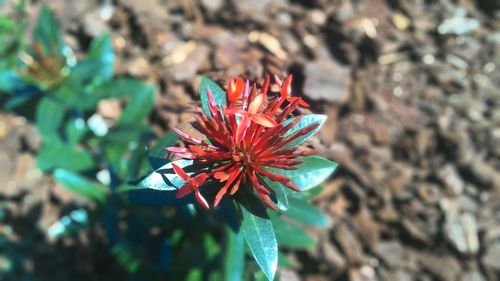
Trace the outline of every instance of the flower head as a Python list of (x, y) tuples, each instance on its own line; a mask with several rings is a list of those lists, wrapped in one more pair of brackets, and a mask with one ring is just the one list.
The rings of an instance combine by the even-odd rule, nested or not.
[(225, 195), (234, 195), (246, 183), (253, 187), (258, 196), (272, 209), (277, 209), (271, 198), (271, 191), (264, 183), (264, 178), (277, 182), (296, 191), (301, 191), (288, 177), (272, 172), (270, 168), (286, 170), (295, 170), (302, 161), (295, 158), (311, 154), (311, 150), (299, 151), (297, 147), (286, 146), (293, 141), (317, 128), (319, 124), (313, 124), (304, 128), (293, 134), (287, 134), (301, 119), (301, 115), (288, 122), (284, 122), (300, 106), (308, 106), (301, 98), (291, 96), (291, 86), (292, 76), (290, 75), (282, 82), (276, 77), (276, 82), (280, 88), (280, 95), (271, 98), (267, 96), (270, 86), (270, 78), (266, 77), (263, 85), (260, 89), (241, 78), (233, 79), (228, 82), (226, 96), (228, 105), (217, 105), (211, 91), (207, 89), (209, 115), (204, 113), (202, 109), (197, 108), (196, 122), (192, 126), (206, 136), (207, 140), (199, 140), (177, 129), (173, 129), (186, 143), (186, 147), (172, 147), (166, 148), (181, 158), (191, 159), (198, 164), (206, 165), (207, 168), (197, 173), (194, 177), (190, 177), (179, 167), (174, 164), (174, 170), (185, 182), (184, 186), (177, 191), (177, 198), (182, 197), (194, 191), (198, 202), (205, 208), (209, 207), (207, 200), (200, 194), (199, 187), (207, 181), (212, 181), (220, 183), (214, 199), (214, 206), (217, 206)]

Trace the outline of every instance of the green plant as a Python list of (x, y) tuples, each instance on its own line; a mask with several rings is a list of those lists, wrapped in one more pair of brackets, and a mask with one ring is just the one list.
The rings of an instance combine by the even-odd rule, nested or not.
[[(200, 91), (201, 103), (196, 126), (207, 138), (199, 141), (176, 129), (161, 136), (156, 136), (146, 121), (153, 107), (155, 88), (136, 79), (113, 76), (115, 57), (108, 34), (92, 40), (83, 60), (76, 60), (72, 50), (65, 44), (53, 13), (46, 6), (42, 10), (30, 44), (22, 36), (24, 26), (14, 27), (13, 22), (21, 20), (22, 3), (14, 20), (0, 17), (0, 42), (7, 42), (16, 48), (0, 48), (0, 101), (3, 108), (22, 115), (35, 122), (44, 143), (37, 155), (38, 167), (61, 185), (88, 200), (84, 204), (68, 213), (50, 227), (48, 234), (52, 239), (76, 234), (87, 229), (103, 229), (109, 244), (109, 250), (130, 274), (132, 280), (255, 280), (274, 279), (277, 266), (290, 266), (290, 261), (277, 249), (315, 247), (315, 241), (303, 228), (303, 224), (318, 227), (329, 227), (329, 218), (308, 201), (321, 190), (320, 184), (335, 170), (337, 164), (314, 154), (300, 145), (315, 133), (326, 120), (326, 116), (317, 114), (301, 115), (298, 106), (308, 106), (304, 101), (291, 95), (291, 75), (283, 82), (274, 78), (281, 91), (276, 95), (268, 91), (272, 81), (267, 77), (261, 90), (240, 78), (229, 81), (226, 92), (211, 79), (203, 77)], [(116, 101), (125, 107), (117, 119), (105, 119), (97, 110), (99, 103)], [(186, 146), (177, 148), (178, 133)], [(171, 152), (182, 158), (175, 160)]]
[[(201, 88), (202, 109), (197, 109), (198, 117), (193, 126), (205, 135), (206, 139), (197, 139), (181, 131), (174, 129), (185, 143), (185, 147), (167, 147), (166, 149), (185, 159), (170, 162), (163, 159), (163, 163), (139, 183), (137, 188), (130, 192), (132, 199), (156, 200), (160, 197), (167, 204), (182, 205), (196, 201), (204, 208), (194, 208), (195, 219), (198, 213), (214, 214), (221, 212), (227, 225), (232, 228), (233, 233), (226, 233), (229, 252), (222, 255), (228, 264), (224, 271), (230, 276), (237, 276), (230, 280), (241, 280), (244, 266), (234, 266), (233, 262), (245, 260), (244, 241), (253, 257), (268, 279), (273, 281), (278, 262), (278, 245), (297, 247), (314, 246), (314, 241), (297, 223), (302, 223), (317, 226), (328, 226), (330, 220), (317, 209), (308, 203), (308, 195), (296, 192), (306, 192), (316, 187), (335, 170), (337, 164), (319, 156), (312, 155), (315, 151), (299, 149), (299, 145), (313, 135), (326, 120), (325, 116), (319, 115), (291, 116), (301, 104), (307, 106), (301, 99), (291, 96), (291, 75), (283, 83), (276, 77), (276, 82), (280, 88), (280, 95), (268, 100), (269, 76), (259, 92), (255, 84), (251, 88), (248, 80), (245, 84), (241, 78), (229, 81), (227, 93), (211, 80), (203, 76)], [(209, 202), (213, 202), (214, 212), (202, 210), (211, 208)], [(224, 228), (220, 222), (210, 228)], [(287, 235), (287, 231), (295, 231), (293, 238)], [(267, 212), (265, 205), (274, 211)]]

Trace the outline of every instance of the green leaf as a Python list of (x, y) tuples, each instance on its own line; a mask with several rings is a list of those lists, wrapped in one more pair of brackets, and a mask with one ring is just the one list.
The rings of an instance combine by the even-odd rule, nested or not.
[(131, 180), (136, 179), (139, 175), (141, 171), (143, 166), (147, 163), (146, 159), (147, 151), (145, 147), (146, 143), (146, 140), (141, 140), (137, 142), (133, 142), (133, 147), (131, 154), (130, 152), (130, 157), (127, 162), (127, 180)]
[(40, 101), (38, 106), (36, 110), (36, 122), (39, 133), (46, 139), (51, 139), (58, 134), (59, 127), (60, 127), (64, 117), (65, 113), (65, 109), (56, 101), (50, 98), (46, 97)]
[(99, 99), (112, 98), (117, 98), (130, 97), (134, 95), (139, 92), (143, 91), (146, 85), (141, 81), (136, 79), (130, 78), (117, 78), (112, 80), (107, 81), (95, 88), (93, 95), (94, 96)]
[(241, 208), (243, 216), (242, 230), (246, 242), (252, 254), (260, 267), (268, 279), (272, 281), (276, 273), (278, 257), (278, 248), (276, 239), (271, 221), (254, 215), (244, 208)]
[(287, 221), (277, 216), (271, 216), (271, 218), (278, 243), (281, 246), (289, 248), (314, 248), (316, 245), (316, 241), (300, 226), (290, 221)]
[(317, 208), (312, 205), (308, 202), (289, 196), (289, 208), (284, 214), (289, 217), (299, 222), (310, 225), (318, 227), (328, 227), (331, 225), (331, 221), (329, 217)]
[(143, 88), (139, 91), (135, 93), (124, 110), (118, 122), (120, 124), (129, 124), (140, 123), (144, 122), (144, 118), (146, 118), (150, 113), (153, 107), (154, 103), (154, 87), (144, 84)]
[(37, 24), (33, 33), (34, 41), (39, 42), (42, 46), (46, 55), (53, 51), (57, 51), (61, 55), (63, 54), (63, 50), (65, 45), (62, 39), (62, 35), (58, 24), (53, 13), (48, 6), (44, 5), (40, 13)]
[(234, 233), (230, 228), (226, 228), (226, 249), (224, 259), (224, 281), (238, 281), (242, 280), (243, 272), (245, 267), (244, 258), (245, 254), (244, 249), (244, 239), (242, 233)]
[(84, 197), (95, 200), (102, 203), (106, 200), (105, 188), (86, 179), (75, 173), (62, 169), (56, 169), (53, 175), (55, 181), (62, 185), (68, 189)]
[(82, 88), (74, 95), (79, 97), (80, 103), (82, 98), (81, 94), (85, 92), (84, 89), (84, 85), (92, 81), (96, 76), (100, 75), (102, 65), (100, 61), (96, 59), (86, 59), (80, 61), (76, 63), (76, 65), (72, 67), (70, 73), (66, 79), (65, 84), (71, 89), (75, 89), (79, 87)]
[(285, 211), (288, 209), (289, 204), (287, 196), (287, 190), (286, 192), (287, 187), (276, 181), (273, 181), (266, 177), (261, 177), (262, 181), (264, 182), (265, 186), (271, 189), (275, 192), (276, 197), (278, 201), (276, 205), (280, 210)]
[(278, 265), (281, 267), (288, 268), (292, 268), (293, 264), (282, 252), (279, 252), (278, 255)]
[(77, 145), (87, 130), (86, 126), (85, 125), (85, 121), (81, 118), (75, 118), (68, 120), (65, 127), (66, 136), (68, 144), (73, 145)]
[(166, 133), (166, 134), (159, 138), (151, 149), (149, 153), (149, 156), (153, 157), (164, 158), (168, 153), (168, 151), (164, 148), (175, 145), (179, 137), (176, 133), (170, 131)]
[(195, 268), (195, 269), (190, 270), (186, 278), (184, 279), (187, 281), (201, 281), (203, 280), (202, 276), (203, 278), (202, 272), (199, 268)]
[[(314, 134), (320, 129), (327, 119), (327, 115), (313, 114), (308, 115), (303, 115), (298, 123), (285, 134), (284, 138), (291, 136), (303, 129), (313, 124), (319, 124), (318, 127), (307, 134), (299, 137), (283, 147), (283, 149), (289, 148), (297, 146), (305, 141)], [(292, 122), (297, 117), (293, 117), (284, 121), (283, 124), (286, 125)]]
[(4, 16), (0, 16), (0, 32), (9, 32), (14, 30), (16, 25), (15, 24), (15, 23), (6, 17)]
[(119, 263), (130, 273), (134, 273), (138, 271), (143, 262), (140, 255), (136, 252), (132, 246), (126, 242), (119, 242), (112, 246), (111, 251)]
[(117, 144), (127, 145), (130, 143), (142, 138), (146, 138), (152, 134), (149, 127), (145, 125), (141, 124), (137, 124), (127, 125), (117, 125), (109, 129), (109, 131), (104, 136), (99, 139), (104, 145)]
[(208, 105), (208, 100), (207, 89), (210, 89), (211, 92), (214, 97), (215, 102), (218, 106), (227, 105), (226, 94), (223, 89), (218, 86), (215, 82), (208, 78), (204, 76), (201, 77), (200, 93), (200, 97), (203, 111), (206, 115), (210, 117), (211, 115)]
[(114, 74), (115, 55), (113, 51), (111, 42), (109, 34), (105, 34), (97, 38), (92, 41), (89, 51), (86, 58), (98, 61), (100, 65), (100, 70), (94, 75), (102, 81), (112, 78)]
[(218, 244), (210, 234), (206, 233), (203, 238), (204, 239), (203, 243), (204, 242), (205, 253), (208, 260), (212, 260), (217, 257), (217, 256), (220, 252), (221, 249), (219, 244)]
[(291, 179), (292, 182), (303, 191), (305, 191), (314, 187), (321, 183), (325, 180), (334, 172), (337, 167), (337, 164), (320, 156), (312, 155), (313, 156), (299, 157), (296, 159), (304, 161), (304, 162), (300, 164), (297, 170), (284, 170), (271, 168), (270, 171), (283, 175)]
[[(84, 97), (84, 103), (80, 105), (86, 107), (93, 103), (98, 102), (92, 89), (96, 86), (112, 78), (114, 74), (115, 55), (113, 52), (109, 35), (105, 34), (92, 41), (87, 57), (83, 60), (80, 61), (72, 68), (70, 73), (66, 80), (66, 84), (72, 84), (71, 88), (84, 88), (91, 92)], [(76, 95), (81, 104), (81, 93), (80, 95)], [(77, 107), (80, 104), (76, 104)]]
[(45, 143), (39, 153), (37, 160), (39, 169), (43, 171), (48, 171), (57, 168), (63, 168), (72, 171), (81, 171), (91, 169), (94, 165), (94, 160), (91, 154), (85, 151), (77, 150), (72, 146), (61, 142), (60, 140), (53, 139), (49, 142)]

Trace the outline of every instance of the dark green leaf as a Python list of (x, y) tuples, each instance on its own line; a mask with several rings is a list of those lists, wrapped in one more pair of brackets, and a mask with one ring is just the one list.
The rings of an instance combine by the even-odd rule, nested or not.
[(282, 175), (289, 177), (295, 185), (303, 191), (310, 189), (318, 185), (328, 178), (335, 170), (337, 166), (337, 164), (320, 156), (314, 155), (312, 156), (300, 157), (296, 159), (304, 161), (297, 170), (292, 170), (270, 169), (269, 170)]
[[(101, 70), (102, 66), (100, 61), (96, 59), (87, 59), (80, 61), (73, 67), (72, 67), (69, 75), (66, 79), (65, 84), (71, 84), (70, 88), (84, 87), (84, 84), (91, 82), (97, 76), (95, 75), (100, 75)], [(81, 101), (81, 95), (74, 95), (76, 96), (80, 96), (80, 103)]]
[(271, 216), (273, 226), (276, 236), (277, 241), (280, 246), (291, 248), (312, 248), (316, 246), (316, 241), (300, 226), (290, 221), (287, 221), (282, 218), (275, 216)]
[(246, 242), (252, 254), (260, 267), (268, 279), (272, 281), (276, 272), (278, 257), (278, 250), (277, 243), (272, 224), (270, 220), (255, 216), (244, 208), (241, 208), (243, 216), (242, 231)]
[(65, 144), (55, 138), (49, 142), (45, 143), (39, 153), (37, 160), (39, 168), (43, 171), (47, 171), (56, 168), (63, 168), (72, 171), (81, 171), (91, 169), (94, 165), (94, 161), (92, 155), (86, 151), (76, 150), (73, 146)]
[(211, 92), (214, 97), (215, 102), (218, 106), (227, 105), (226, 94), (223, 89), (218, 86), (215, 82), (208, 78), (204, 76), (201, 77), (200, 93), (200, 97), (203, 111), (207, 116), (211, 116), (211, 114), (208, 105), (208, 100), (207, 89), (210, 89)]
[(219, 245), (210, 234), (206, 233), (203, 238), (204, 242), (205, 253), (208, 260), (212, 260), (219, 254), (221, 249)]
[(86, 58), (88, 59), (99, 61), (100, 67), (99, 71), (94, 75), (102, 81), (112, 78), (114, 74), (115, 55), (113, 51), (109, 34), (105, 34), (93, 40)]
[(170, 131), (166, 133), (166, 134), (159, 138), (151, 149), (149, 153), (149, 156), (161, 158), (163, 158), (169, 153), (167, 152), (166, 147), (174, 146), (179, 138), (179, 136), (173, 132)]
[(285, 211), (288, 209), (288, 205), (289, 205), (287, 197), (287, 193), (286, 191), (287, 187), (276, 181), (273, 181), (266, 177), (261, 177), (264, 182), (265, 186), (271, 189), (275, 192), (276, 197), (278, 201), (276, 205), (280, 210)]
[[(298, 123), (285, 134), (285, 138), (293, 135), (298, 132), (302, 129), (307, 127), (313, 124), (319, 124), (318, 127), (307, 134), (299, 137), (283, 147), (283, 149), (292, 147), (297, 146), (302, 143), (317, 132), (321, 127), (327, 119), (327, 115), (311, 114), (309, 115), (303, 115)], [(288, 119), (283, 122), (284, 125), (288, 124), (293, 121), (296, 117)]]
[(120, 144), (127, 145), (131, 142), (135, 141), (143, 138), (148, 140), (149, 136), (154, 137), (154, 136), (151, 132), (149, 127), (142, 124), (133, 124), (131, 125), (118, 125), (113, 127), (109, 130), (107, 134), (100, 139), (103, 143), (107, 145), (112, 144)]
[(111, 251), (121, 265), (125, 267), (128, 272), (133, 273), (137, 272), (141, 266), (142, 262), (140, 255), (135, 251), (133, 247), (126, 242), (119, 242), (112, 246)]
[(65, 109), (59, 103), (52, 99), (46, 97), (40, 101), (36, 111), (36, 122), (39, 133), (46, 139), (51, 139), (58, 134), (58, 131), (60, 127), (65, 114)]
[(279, 252), (278, 255), (278, 265), (281, 267), (288, 268), (292, 268), (293, 264), (292, 263), (283, 253)]
[(202, 281), (203, 279), (202, 271), (198, 268), (190, 270), (190, 271), (187, 276), (185, 280), (188, 281)]
[(134, 93), (132, 98), (129, 102), (122, 114), (118, 122), (120, 124), (135, 124), (144, 122), (144, 118), (146, 118), (150, 113), (153, 107), (154, 103), (154, 87), (144, 84), (143, 88), (139, 91)]
[(290, 195), (289, 200), (289, 209), (285, 213), (285, 215), (299, 222), (310, 225), (318, 227), (329, 227), (331, 223), (330, 218), (318, 209), (309, 203), (303, 200), (297, 199)]
[(86, 179), (75, 173), (61, 169), (56, 169), (53, 175), (54, 179), (63, 186), (81, 196), (101, 202), (104, 202), (106, 199), (105, 188), (91, 181)]
[(136, 79), (130, 78), (118, 78), (111, 80), (107, 81), (95, 88), (93, 95), (99, 99), (110, 98), (117, 98), (130, 97), (142, 91), (144, 91), (145, 85), (142, 81)]
[(48, 54), (52, 51), (57, 51), (61, 56), (63, 51), (64, 45), (60, 29), (58, 24), (53, 13), (48, 6), (44, 5), (40, 13), (37, 24), (33, 33), (34, 39), (35, 42), (39, 42), (42, 46), (46, 54)]
[(85, 125), (85, 121), (81, 118), (76, 117), (78, 118), (73, 118), (67, 121), (65, 129), (66, 129), (66, 136), (68, 144), (73, 145), (77, 145), (87, 130), (86, 126)]
[(147, 152), (145, 145), (146, 145), (145, 139), (140, 141), (131, 143), (131, 147), (133, 143), (133, 148), (129, 158), (127, 162), (127, 180), (131, 180), (136, 179), (139, 175), (141, 171), (143, 164), (147, 164), (146, 158)]
[(226, 249), (224, 259), (224, 281), (238, 281), (242, 280), (243, 272), (245, 267), (244, 258), (244, 241), (243, 236), (241, 232), (235, 233), (230, 229), (226, 227)]

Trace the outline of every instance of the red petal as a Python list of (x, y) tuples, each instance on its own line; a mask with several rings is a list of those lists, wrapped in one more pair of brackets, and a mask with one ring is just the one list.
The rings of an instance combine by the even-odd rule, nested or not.
[(230, 194), (230, 195), (234, 195), (238, 190), (242, 180), (244, 176), (242, 175), (241, 175), (231, 189)]
[(185, 172), (182, 168), (177, 165), (173, 163), (172, 162), (172, 166), (176, 174), (184, 180), (187, 181), (191, 179), (191, 177), (186, 173)]
[(202, 174), (197, 175), (192, 179), (196, 186), (197, 187), (201, 186), (206, 180), (209, 176), (207, 173), (200, 173)]
[(300, 99), (299, 105), (303, 107), (309, 107), (310, 105), (301, 98)]
[(215, 117), (217, 112), (217, 105), (215, 102), (214, 96), (209, 88), (207, 88), (208, 105), (210, 112), (212, 115), (212, 117)]
[(227, 96), (229, 103), (233, 103), (237, 101), (240, 97), (243, 91), (244, 83), (243, 79), (240, 77), (241, 78), (233, 79), (229, 80), (227, 86)]
[(261, 199), (262, 199), (267, 206), (274, 210), (276, 210), (278, 209), (269, 197), (268, 195), (260, 193), (259, 191), (258, 194)]
[(197, 144), (201, 144), (203, 142), (192, 137), (186, 133), (185, 133), (181, 131), (176, 128), (172, 128), (173, 131), (178, 135), (187, 141)]
[(206, 154), (206, 152), (198, 146), (192, 145), (190, 145), (189, 148), (190, 151), (195, 153), (200, 156), (205, 156)]
[(251, 120), (265, 127), (269, 127), (270, 128), (275, 127), (278, 125), (272, 118), (265, 114), (253, 114), (249, 116)]
[(221, 200), (224, 195), (227, 191), (233, 182), (240, 176), (242, 169), (242, 167), (240, 167), (239, 170), (233, 172), (230, 178), (222, 188), (220, 189), (215, 198), (214, 205), (215, 206), (217, 206)]
[(220, 181), (221, 182), (227, 181), (228, 178), (229, 180), (230, 175), (224, 172), (217, 172), (214, 174), (214, 178)]
[(288, 75), (290, 76), (287, 76), (284, 82), (281, 87), (280, 93), (282, 97), (287, 97), (291, 96), (291, 89), (292, 75)]
[(224, 111), (226, 112), (224, 113), (233, 114), (246, 115), (247, 113), (247, 111), (245, 111), (239, 108), (230, 108)]
[(182, 198), (191, 193), (193, 190), (192, 186), (188, 183), (184, 185), (184, 186), (177, 190), (176, 195), (176, 197), (177, 199)]
[(198, 189), (196, 189), (195, 192), (195, 197), (196, 199), (204, 208), (209, 209), (209, 205), (205, 198), (202, 195)]
[(242, 109), (245, 110), (247, 109), (248, 104), (248, 100), (250, 93), (250, 87), (248, 79), (245, 84), (242, 100)]
[(187, 148), (175, 147), (166, 147), (165, 149), (168, 151), (175, 153), (184, 153), (188, 152), (188, 149)]
[(261, 94), (259, 95), (257, 95), (252, 101), (249, 106), (248, 112), (252, 114), (254, 114), (258, 112), (262, 105), (264, 100), (264, 96)]
[(239, 144), (243, 138), (246, 132), (246, 131), (250, 125), (251, 124), (250, 119), (245, 116), (244, 115), (240, 121), (240, 123), (237, 128), (236, 133), (236, 137), (235, 141)]
[(266, 75), (265, 81), (262, 88), (261, 92), (264, 96), (265, 97), (266, 97), (270, 84), (270, 79), (269, 75)]

